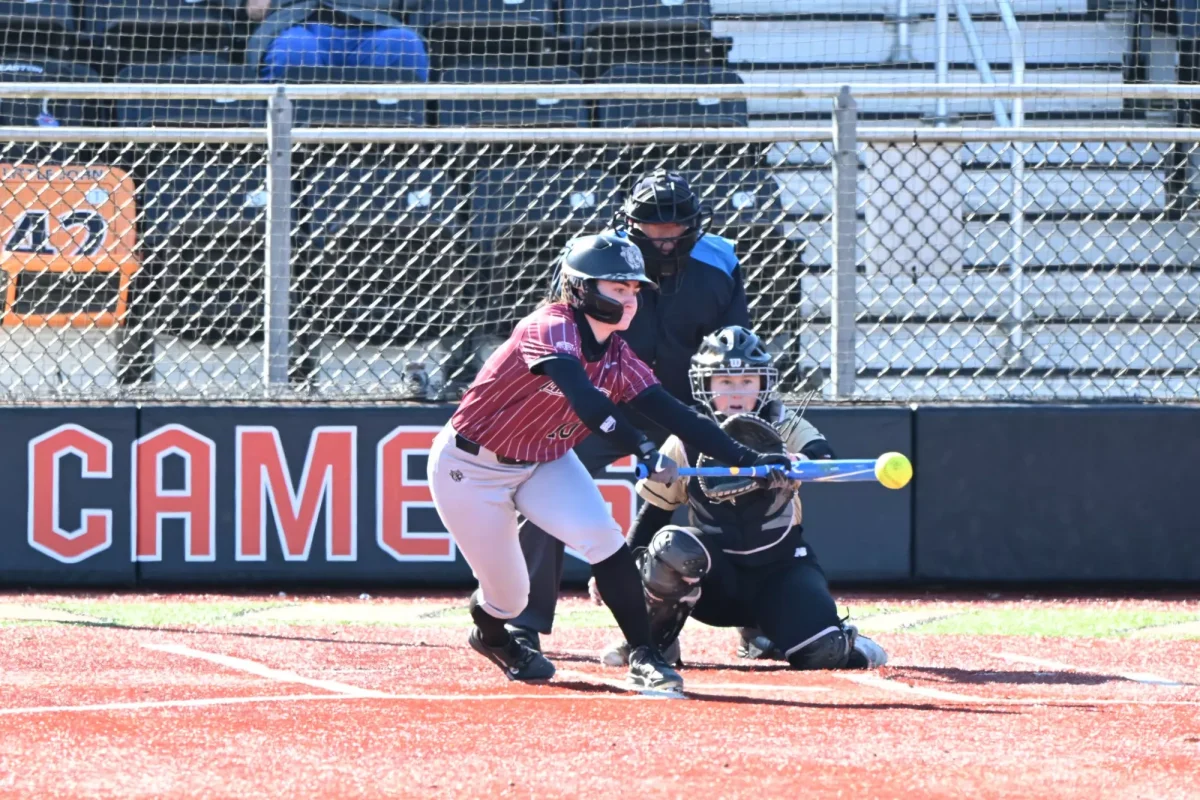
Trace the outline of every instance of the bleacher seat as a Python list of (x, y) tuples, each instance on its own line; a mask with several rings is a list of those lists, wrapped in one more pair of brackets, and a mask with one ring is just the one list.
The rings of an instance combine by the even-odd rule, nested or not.
[(78, 27), (70, 0), (38, 0), (34, 1), (9, 0), (0, 3), (0, 40), (5, 57), (37, 57), (64, 58), (73, 46)]
[[(391, 127), (424, 126), (426, 102), (418, 100), (381, 99), (372, 100), (293, 100), (293, 124), (298, 127), (327, 127), (342, 126), (365, 127)], [(399, 68), (371, 67), (292, 67), (286, 70), (283, 80), (285, 84), (395, 84), (420, 82), (414, 71)]]
[(380, 344), (406, 343), (429, 337), (449, 327), (463, 304), (463, 294), (471, 289), (463, 280), (461, 236), (455, 219), (463, 202), (457, 184), (443, 171), (384, 165), (345, 167), (322, 164), (308, 167), (298, 205), (305, 222), (296, 251), (309, 310), (299, 315), (305, 336), (333, 335)]
[(551, 0), (426, 0), (419, 11), (408, 19), (418, 27), (431, 47), (435, 65), (438, 69), (447, 69), (462, 62), (484, 58), (504, 58), (519, 59), (535, 65), (544, 53), (551, 51), (556, 39), (555, 11)]
[[(582, 101), (547, 98), (535, 100), (440, 100), (437, 119), (439, 126), (506, 127), (551, 126), (586, 126), (588, 122), (587, 109)], [(566, 67), (526, 67), (474, 65), (444, 71), (438, 80), (443, 83), (471, 83), (475, 84), (498, 83), (559, 84), (581, 82), (579, 75)]]
[(184, 53), (211, 53), (230, 50), (234, 32), (232, 22), (201, 2), (185, 0), (85, 0), (81, 9), (81, 31), (88, 39), (88, 54), (93, 62), (114, 69), (136, 63), (154, 63), (174, 59)]
[(143, 274), (138, 285), (144, 294), (138, 305), (153, 310), (163, 330), (185, 338), (215, 342), (261, 337), (263, 307), (262, 290), (267, 200), (265, 164), (203, 162), (185, 153), (152, 166), (141, 187)]
[[(118, 101), (116, 112), (118, 123), (125, 126), (214, 126), (219, 127), (264, 126), (266, 121), (266, 101), (223, 99), (209, 100), (177, 100), (151, 99)], [(118, 74), (118, 81), (136, 83), (177, 83), (206, 85), (219, 84), (258, 83), (256, 70), (247, 66), (227, 64), (211, 56), (189, 56), (179, 60), (157, 64), (140, 64), (127, 67)]]
[[(65, 126), (90, 126), (104, 121), (98, 103), (76, 99), (5, 98), (0, 100), (0, 125), (52, 127)], [(0, 82), (99, 82), (100, 76), (83, 64), (51, 60), (25, 61), (2, 59), (0, 63)]]
[(571, 238), (586, 232), (597, 232), (608, 225), (618, 205), (619, 194), (616, 177), (610, 172), (567, 167), (562, 169), (489, 169), (476, 172), (470, 204), (469, 233), (483, 255), (490, 260), (490, 268), (480, 272), (487, 277), (482, 294), (487, 301), (488, 319), (501, 328), (531, 311), (550, 289), (547, 266)]
[[(746, 101), (706, 97), (698, 90), (696, 100), (649, 100), (623, 99), (597, 101), (597, 126), (602, 127), (743, 127), (748, 125)], [(710, 85), (744, 83), (739, 75), (729, 70), (698, 67), (691, 68), (668, 65), (637, 64), (615, 66), (602, 76), (602, 82), (625, 83), (677, 83)]]
[(591, 77), (615, 63), (668, 62), (679, 64), (710, 64), (712, 56), (712, 11), (708, 0), (563, 0), (561, 15), (562, 27)]

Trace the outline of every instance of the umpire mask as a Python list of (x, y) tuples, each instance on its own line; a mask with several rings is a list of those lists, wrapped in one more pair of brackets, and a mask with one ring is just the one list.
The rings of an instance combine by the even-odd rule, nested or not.
[[(634, 185), (616, 216), (613, 226), (619, 231), (624, 231), (639, 248), (644, 256), (647, 275), (656, 280), (675, 275), (683, 269), (694, 247), (704, 232), (707, 219), (699, 198), (682, 175), (660, 169), (642, 177)], [(655, 228), (672, 227), (677, 230), (665, 235)]]

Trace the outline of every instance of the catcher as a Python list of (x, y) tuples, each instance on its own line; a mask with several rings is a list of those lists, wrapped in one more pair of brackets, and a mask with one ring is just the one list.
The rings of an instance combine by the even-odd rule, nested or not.
[[(641, 479), (636, 489), (646, 501), (627, 539), (637, 556), (650, 617), (653, 643), (671, 664), (679, 661), (678, 636), (689, 615), (710, 626), (740, 628), (739, 657), (784, 659), (795, 669), (875, 668), (887, 662), (885, 650), (839, 618), (824, 574), (802, 534), (798, 483), (779, 475), (768, 480), (740, 477), (679, 479), (670, 484)], [(756, 334), (742, 327), (732, 325), (707, 336), (691, 362), (689, 373), (695, 398), (705, 403), (731, 437), (758, 451), (793, 454), (792, 458), (813, 459), (835, 457), (823, 434), (799, 415), (786, 411), (773, 392), (778, 373)], [(681, 466), (714, 464), (706, 455), (699, 457), (672, 435), (660, 451)], [(622, 641), (605, 650), (601, 660), (612, 667), (625, 664), (629, 647)], [(676, 508), (687, 504), (688, 527), (669, 524)], [(601, 601), (592, 584), (592, 597)]]

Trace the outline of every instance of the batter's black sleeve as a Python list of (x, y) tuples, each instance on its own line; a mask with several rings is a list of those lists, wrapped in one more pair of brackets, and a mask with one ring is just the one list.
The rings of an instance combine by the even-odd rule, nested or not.
[(678, 437), (689, 449), (706, 454), (724, 464), (732, 466), (751, 466), (756, 463), (759, 454), (732, 439), (720, 429), (716, 422), (676, 399), (658, 384), (645, 390), (628, 403), (637, 411)]
[(670, 523), (674, 512), (656, 506), (651, 503), (644, 503), (626, 539), (628, 545), (631, 550), (648, 547), (655, 533)]
[(556, 356), (539, 361), (533, 366), (534, 371), (545, 375), (556, 385), (581, 421), (593, 432), (621, 447), (623, 452), (638, 453), (643, 443), (649, 441), (644, 433), (629, 422), (614, 403), (592, 383), (579, 360), (569, 356)]

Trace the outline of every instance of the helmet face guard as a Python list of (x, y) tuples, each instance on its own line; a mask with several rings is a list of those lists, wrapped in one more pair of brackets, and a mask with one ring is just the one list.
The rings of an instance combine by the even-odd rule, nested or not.
[(624, 304), (599, 293), (597, 281), (593, 279), (570, 278), (567, 282), (568, 298), (569, 305), (580, 309), (588, 316), (600, 322), (607, 324), (615, 324), (620, 322), (624, 313)]
[(756, 375), (761, 376), (759, 392), (755, 411), (774, 398), (778, 381), (778, 370), (756, 334), (740, 326), (729, 326), (705, 337), (689, 368), (689, 375), (693, 396), (712, 407), (714, 396), (711, 385), (712, 378), (718, 376), (735, 376)]
[[(614, 227), (619, 231), (624, 231), (642, 252), (646, 262), (647, 272), (654, 276), (670, 276), (680, 271), (686, 263), (692, 250), (704, 233), (711, 217), (683, 176), (663, 170), (658, 170), (640, 178), (630, 192), (614, 219)], [(671, 224), (683, 225), (684, 229), (678, 236), (659, 238), (651, 237), (637, 226), (641, 224)]]

